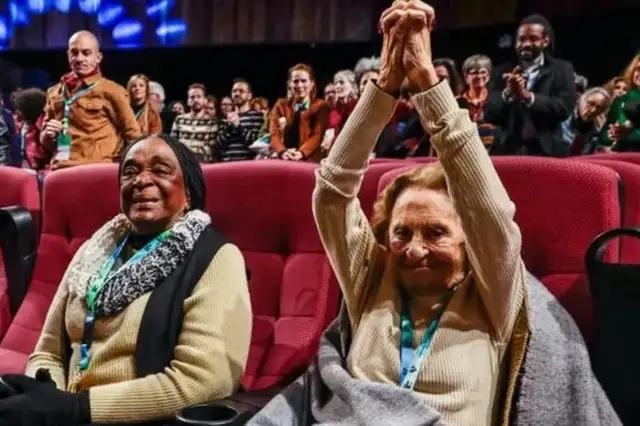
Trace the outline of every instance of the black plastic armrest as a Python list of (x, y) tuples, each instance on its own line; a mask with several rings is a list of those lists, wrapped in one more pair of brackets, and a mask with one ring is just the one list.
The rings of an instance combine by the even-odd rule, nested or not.
[(24, 208), (18, 206), (0, 207), (0, 245), (2, 252), (7, 282), (11, 316), (14, 316), (23, 300), (29, 284), (35, 259), (35, 232), (33, 220), (30, 213)]
[(274, 387), (263, 391), (243, 392), (239, 392), (227, 398), (196, 406), (188, 407), (178, 415), (193, 419), (201, 414), (204, 417), (197, 420), (203, 420), (211, 413), (226, 415), (224, 420), (216, 418), (217, 425), (224, 426), (243, 426), (274, 397), (284, 389), (280, 387)]

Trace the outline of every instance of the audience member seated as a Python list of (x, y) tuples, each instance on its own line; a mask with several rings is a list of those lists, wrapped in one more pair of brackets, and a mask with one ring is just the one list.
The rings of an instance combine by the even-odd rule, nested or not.
[(638, 54), (632, 60), (626, 69), (624, 74), (625, 80), (630, 83), (630, 88), (625, 94), (618, 97), (612, 103), (608, 113), (606, 122), (602, 129), (600, 134), (599, 143), (607, 149), (620, 152), (640, 152), (640, 128), (635, 127), (631, 124), (630, 119), (626, 116), (625, 105), (629, 103), (640, 99), (640, 54)]
[(38, 171), (47, 169), (52, 159), (54, 153), (51, 147), (44, 146), (40, 140), (45, 118), (43, 111), (47, 101), (46, 94), (42, 90), (35, 88), (31, 88), (20, 91), (16, 96), (15, 103), (16, 114), (21, 120), (21, 128), (17, 130), (20, 135), (20, 143), (21, 151), (19, 154), (21, 161), (22, 167)]
[[(419, 1), (398, 1), (382, 15), (381, 27), (384, 35), (381, 72), (377, 87), (370, 84), (328, 157), (318, 172), (313, 205), (318, 230), (343, 292), (346, 309), (321, 342), (317, 368), (311, 369), (306, 381), (315, 392), (304, 394), (298, 381), (268, 405), (251, 424), (292, 424), (286, 421), (300, 418), (299, 408), (312, 407), (312, 422), (365, 425), (388, 424), (473, 425), (506, 424), (515, 417), (515, 424), (620, 424), (592, 372), (584, 343), (574, 322), (543, 285), (527, 273), (521, 255), (521, 233), (514, 219), (515, 208), (499, 178), (467, 112), (459, 108), (449, 84), (438, 77), (431, 62), (430, 32), (434, 21), (434, 9)], [(412, 98), (442, 165), (415, 169), (396, 178), (382, 193), (370, 226), (356, 196), (376, 138), (392, 114), (397, 101), (390, 95), (398, 90), (406, 75), (422, 92)], [(537, 380), (542, 371), (553, 380)]]
[(129, 147), (119, 168), (120, 200), (123, 212), (104, 225), (78, 250), (59, 286), (34, 353), (30, 356), (25, 375), (6, 375), (1, 378), (20, 394), (0, 401), (0, 425), (71, 425), (86, 423), (128, 423), (170, 418), (184, 407), (230, 396), (239, 386), (248, 356), (252, 317), (244, 261), (239, 249), (208, 228), (212, 219), (204, 212), (205, 188), (203, 174), (196, 157), (186, 146), (165, 135), (137, 141)]
[(601, 87), (595, 87), (589, 89), (579, 97), (577, 104), (569, 118), (562, 123), (562, 137), (564, 142), (570, 149), (572, 155), (592, 154), (597, 150), (598, 136), (600, 131), (606, 119), (605, 114), (611, 102), (611, 97), (607, 90)]
[(316, 95), (317, 88), (313, 70), (308, 64), (297, 64), (290, 69), (288, 75), (288, 83), (293, 95), (289, 98), (282, 98), (277, 101), (270, 116), (270, 122), (269, 129), (271, 150), (281, 159), (291, 161), (319, 161), (321, 156), (320, 145), (328, 126), (329, 120), (329, 107), (327, 103)]
[(161, 118), (158, 112), (154, 109), (149, 101), (150, 97), (150, 80), (145, 74), (136, 74), (131, 77), (127, 84), (127, 89), (135, 116), (143, 136), (162, 133), (163, 127)]

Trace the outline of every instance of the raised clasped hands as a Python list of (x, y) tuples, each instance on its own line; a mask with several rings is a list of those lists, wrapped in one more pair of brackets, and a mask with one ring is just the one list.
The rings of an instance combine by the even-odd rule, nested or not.
[(380, 29), (383, 35), (383, 43), (381, 55), (381, 68), (378, 86), (389, 93), (397, 92), (407, 77), (411, 86), (422, 91), (426, 90), (439, 81), (432, 62), (431, 40), (430, 36), (435, 22), (435, 12), (432, 7), (420, 0), (396, 0), (391, 7), (384, 11), (380, 19)]

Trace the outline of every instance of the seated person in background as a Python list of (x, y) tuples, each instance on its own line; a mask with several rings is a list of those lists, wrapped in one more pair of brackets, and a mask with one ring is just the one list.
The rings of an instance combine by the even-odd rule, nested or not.
[(640, 53), (635, 56), (627, 67), (624, 73), (625, 80), (631, 83), (628, 92), (616, 98), (612, 103), (607, 115), (607, 120), (600, 133), (599, 142), (604, 149), (620, 152), (640, 152), (640, 128), (631, 124), (630, 118), (626, 116), (627, 111), (625, 107), (628, 104), (640, 100)]
[(19, 116), (21, 123), (21, 128), (17, 130), (20, 135), (20, 144), (21, 150), (20, 155), (22, 167), (31, 169), (37, 171), (47, 169), (55, 152), (49, 147), (44, 146), (41, 142), (41, 133), (43, 128), (45, 117), (43, 110), (46, 103), (46, 93), (39, 89), (35, 88), (31, 88), (20, 91), (16, 96), (15, 105), (16, 116)]
[(611, 102), (611, 96), (607, 90), (601, 87), (595, 87), (587, 90), (580, 97), (575, 108), (570, 116), (562, 125), (562, 136), (565, 143), (570, 147), (571, 155), (593, 154), (597, 146), (599, 133), (606, 119), (606, 112)]
[[(311, 413), (317, 423), (340, 425), (507, 425), (515, 414), (518, 424), (620, 424), (592, 374), (583, 341), (581, 350), (563, 357), (567, 343), (579, 347), (580, 331), (561, 321), (572, 321), (541, 283), (532, 283), (521, 257), (522, 238), (514, 217), (515, 209), (466, 110), (460, 109), (448, 82), (439, 80), (432, 63), (430, 35), (435, 11), (421, 1), (396, 1), (382, 16), (383, 46), (381, 71), (377, 86), (370, 83), (326, 160), (316, 172), (313, 211), (321, 239), (342, 290), (347, 313), (322, 338), (317, 367), (310, 369), (311, 382)], [(406, 76), (421, 91), (411, 99), (439, 156), (440, 165), (416, 168), (399, 176), (385, 189), (375, 207), (371, 226), (356, 197), (376, 138), (393, 113), (397, 100), (391, 95), (399, 89)], [(249, 424), (260, 425), (300, 424), (286, 421), (288, 414), (297, 419), (297, 404), (304, 395), (297, 381), (298, 393), (278, 396)], [(562, 319), (543, 317), (553, 324), (537, 335), (539, 322), (529, 322), (529, 305), (552, 306)], [(549, 412), (567, 422), (544, 422)], [(604, 422), (585, 422), (584, 410)], [(532, 390), (529, 380), (537, 380), (538, 388), (523, 398), (524, 390)], [(538, 345), (542, 338), (547, 345), (542, 351)], [(555, 354), (550, 367), (549, 354)], [(598, 397), (605, 401), (598, 407)]]
[(325, 101), (317, 97), (315, 77), (312, 68), (305, 64), (297, 64), (288, 71), (288, 82), (292, 93), (291, 97), (279, 99), (274, 106), (269, 118), (270, 147), (273, 152), (278, 158), (289, 161), (319, 161), (321, 154), (320, 145), (323, 137), (328, 127), (329, 117), (329, 106)]
[(119, 170), (120, 198), (122, 212), (97, 231), (78, 251), (69, 265), (52, 303), (37, 345), (27, 364), (26, 375), (6, 375), (1, 378), (22, 394), (0, 400), (0, 425), (71, 426), (80, 423), (128, 423), (170, 418), (185, 407), (229, 396), (238, 388), (246, 364), (251, 336), (252, 316), (244, 261), (240, 251), (209, 228), (211, 218), (204, 212), (205, 188), (203, 174), (196, 157), (186, 146), (163, 134), (134, 142), (124, 154)]

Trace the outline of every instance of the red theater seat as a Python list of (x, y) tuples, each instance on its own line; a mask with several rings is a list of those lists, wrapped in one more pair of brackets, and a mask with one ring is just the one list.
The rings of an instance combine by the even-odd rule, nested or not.
[[(243, 385), (248, 390), (264, 389), (286, 381), (304, 370), (316, 351), (320, 334), (337, 313), (339, 299), (339, 290), (316, 230), (311, 210), (311, 196), (314, 184), (315, 165), (267, 161), (256, 161), (231, 164), (205, 166), (208, 210), (212, 217), (213, 227), (239, 246), (245, 257), (250, 274), (250, 286), (254, 318), (252, 345)], [(100, 165), (75, 168), (52, 173), (45, 181), (43, 231), (34, 275), (27, 297), (0, 346), (0, 374), (23, 370), (28, 355), (35, 346), (51, 301), (64, 272), (75, 251), (96, 230), (119, 211), (116, 165)]]
[[(543, 282), (574, 318), (587, 340), (592, 340), (594, 327), (592, 303), (585, 270), (584, 255), (594, 237), (607, 230), (620, 226), (620, 202), (618, 192), (619, 179), (615, 171), (602, 166), (575, 161), (530, 157), (495, 157), (494, 164), (510, 196), (516, 205), (516, 220), (521, 229), (523, 238), (523, 257), (529, 271)], [(396, 176), (412, 167), (390, 171), (380, 179), (380, 190)], [(605, 258), (610, 261), (618, 260), (618, 250), (613, 246)]]
[[(10, 167), (0, 167), (0, 222), (3, 244), (10, 245), (4, 253), (0, 244), (0, 339), (8, 329), (12, 317), (18, 309), (27, 287), (32, 262), (38, 223), (40, 214), (40, 200), (36, 175), (31, 171)], [(7, 262), (7, 269), (3, 260)]]
[[(571, 157), (576, 160), (596, 164), (610, 168), (618, 174), (620, 179), (620, 184), (622, 207), (622, 215), (621, 213), (622, 226), (632, 228), (640, 227), (640, 155), (636, 155), (638, 163), (623, 161), (616, 161), (615, 158), (618, 154), (609, 154), (598, 157), (594, 156), (589, 156)], [(636, 238), (624, 237), (620, 239), (620, 262), (630, 264), (640, 264), (640, 241)], [(586, 184), (585, 189), (589, 189), (589, 184)]]
[(38, 248), (36, 263), (30, 285), (24, 300), (0, 345), (0, 374), (22, 372), (28, 356), (34, 348), (43, 325), (47, 312), (60, 281), (73, 255), (80, 245), (108, 220), (118, 213), (119, 207), (117, 181), (117, 166), (112, 164), (102, 165), (80, 166), (51, 173), (45, 180), (44, 191), (42, 231)]
[(599, 153), (591, 155), (579, 157), (580, 158), (587, 158), (609, 160), (618, 161), (632, 163), (640, 165), (640, 153), (625, 152), (623, 153)]
[(254, 325), (250, 355), (242, 385), (247, 390), (262, 390), (278, 384), (283, 384), (303, 372), (316, 352), (320, 335), (338, 311), (339, 290), (316, 230), (311, 208), (311, 197), (315, 181), (314, 172), (316, 166), (311, 164), (269, 161), (247, 162), (205, 166), (204, 170), (207, 183), (207, 205), (213, 221), (213, 227), (239, 246), (245, 257), (250, 274), (250, 289), (254, 319)]

